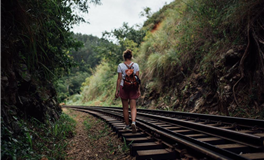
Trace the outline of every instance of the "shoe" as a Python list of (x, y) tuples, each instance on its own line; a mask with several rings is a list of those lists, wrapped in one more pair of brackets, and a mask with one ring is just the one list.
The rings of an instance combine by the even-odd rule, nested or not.
[(131, 128), (131, 126), (129, 125), (127, 126), (126, 124), (123, 128), (123, 130), (130, 130)]
[(136, 125), (137, 124), (131, 124), (132, 132), (132, 133), (136, 133), (137, 132)]

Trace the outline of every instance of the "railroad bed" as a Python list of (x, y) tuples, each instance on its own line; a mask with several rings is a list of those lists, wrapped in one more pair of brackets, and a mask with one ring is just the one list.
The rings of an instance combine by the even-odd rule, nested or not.
[(183, 112), (160, 111), (156, 110), (137, 109), (137, 125), (138, 129), (137, 133), (131, 133), (131, 131), (126, 131), (122, 129), (124, 127), (123, 116), (123, 112), (122, 108), (114, 107), (96, 107), (74, 106), (62, 106), (64, 107), (73, 109), (91, 114), (105, 120), (120, 137), (125, 139), (126, 143), (130, 146), (130, 150), (131, 156), (136, 156), (136, 160), (147, 159), (157, 160), (180, 159), (225, 159), (244, 160), (248, 159), (257, 160), (264, 160), (264, 120), (251, 119), (234, 117), (207, 115), (203, 114), (195, 114)]

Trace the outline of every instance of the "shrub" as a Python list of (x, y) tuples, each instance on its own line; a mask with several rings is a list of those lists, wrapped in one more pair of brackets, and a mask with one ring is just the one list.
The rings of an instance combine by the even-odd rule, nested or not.
[(1, 123), (1, 159), (40, 159), (43, 157), (50, 159), (66, 159), (66, 151), (65, 151), (67, 144), (66, 139), (73, 136), (76, 122), (66, 114), (62, 113), (59, 119), (55, 122), (51, 122), (43, 123), (33, 118), (28, 121), (20, 120), (19, 121), (16, 117), (12, 117), (16, 120), (12, 123), (18, 125), (15, 132), (11, 130), (5, 124)]

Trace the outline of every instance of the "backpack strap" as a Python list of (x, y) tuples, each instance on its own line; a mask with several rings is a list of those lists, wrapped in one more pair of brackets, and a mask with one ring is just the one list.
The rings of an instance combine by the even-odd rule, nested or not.
[(128, 69), (132, 69), (130, 68), (132, 67), (134, 63), (132, 61), (132, 65), (130, 67), (125, 63), (124, 63)]

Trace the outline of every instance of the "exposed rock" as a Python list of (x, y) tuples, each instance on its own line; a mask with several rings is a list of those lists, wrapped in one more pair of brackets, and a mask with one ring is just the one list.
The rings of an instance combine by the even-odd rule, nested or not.
[[(1, 95), (2, 104), (5, 104), (5, 107), (1, 109), (3, 114), (3, 118), (4, 122), (8, 124), (12, 122), (12, 116), (15, 115), (20, 118), (33, 117), (37, 118), (39, 120), (44, 122), (47, 115), (48, 114), (56, 119), (61, 111), (61, 109), (57, 104), (55, 100), (56, 92), (53, 86), (48, 82), (42, 79), (40, 81), (37, 77), (32, 77), (27, 68), (27, 66), (22, 64), (19, 68), (15, 68), (13, 72), (11, 69), (5, 72), (5, 76), (2, 76), (1, 83), (2, 84), (1, 89), (2, 94)], [(51, 111), (47, 113), (48, 107)], [(18, 127), (12, 128), (14, 129)]]

